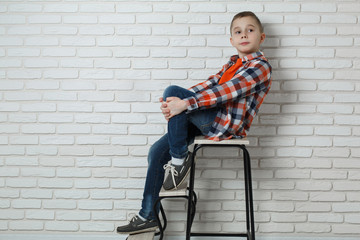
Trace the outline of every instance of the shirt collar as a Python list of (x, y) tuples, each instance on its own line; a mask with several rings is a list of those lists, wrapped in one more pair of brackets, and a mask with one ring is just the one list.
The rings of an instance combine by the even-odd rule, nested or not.
[[(242, 62), (250, 61), (256, 58), (258, 58), (264, 55), (263, 52), (259, 51), (257, 52), (255, 52), (251, 54), (247, 55), (242, 58)], [(234, 62), (236, 62), (239, 58), (239, 56), (237, 55), (233, 55), (230, 60)]]

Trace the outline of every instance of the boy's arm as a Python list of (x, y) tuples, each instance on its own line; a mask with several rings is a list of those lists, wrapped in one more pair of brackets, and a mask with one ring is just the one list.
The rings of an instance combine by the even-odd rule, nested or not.
[(270, 64), (266, 61), (262, 60), (257, 60), (250, 63), (249, 67), (243, 70), (232, 78), (231, 80), (224, 83), (220, 85), (214, 85), (213, 87), (201, 92), (197, 93), (195, 97), (191, 97), (184, 99), (187, 103), (187, 112), (191, 112), (197, 110), (206, 108), (210, 108), (222, 105), (237, 98), (243, 98), (250, 95), (269, 87), (270, 82), (271, 68)]

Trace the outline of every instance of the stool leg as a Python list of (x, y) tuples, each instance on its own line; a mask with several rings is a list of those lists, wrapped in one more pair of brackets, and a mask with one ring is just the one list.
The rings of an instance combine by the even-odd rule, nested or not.
[(251, 167), (251, 163), (250, 156), (245, 146), (241, 146), (242, 151), (243, 149), (244, 167), (244, 171), (245, 191), (246, 211), (247, 232), (248, 234), (247, 239), (250, 240), (255, 240), (255, 233), (254, 220), (253, 203), (252, 186)]
[[(155, 215), (156, 220), (158, 224), (159, 230), (160, 231), (159, 234), (160, 235), (159, 240), (162, 240), (163, 238), (164, 232), (166, 228), (167, 224), (167, 220), (164, 209), (163, 208), (161, 202), (161, 198), (158, 198), (156, 202), (154, 204), (153, 208)], [(164, 223), (164, 226), (162, 226), (158, 212), (156, 207), (159, 203), (160, 207), (160, 211), (162, 215)]]
[(186, 236), (186, 240), (190, 240), (191, 236), (191, 228), (192, 224), (195, 214), (196, 202), (197, 200), (196, 195), (194, 196), (194, 188), (195, 168), (195, 161), (196, 153), (201, 146), (195, 145), (191, 159), (190, 181), (189, 186), (188, 206), (187, 217)]

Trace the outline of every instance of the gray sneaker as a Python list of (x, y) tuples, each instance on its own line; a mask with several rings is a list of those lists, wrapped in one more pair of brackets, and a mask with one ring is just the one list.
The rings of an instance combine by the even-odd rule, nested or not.
[(129, 224), (122, 226), (117, 227), (117, 233), (124, 234), (136, 234), (146, 232), (155, 231), (158, 227), (157, 221), (155, 220), (147, 220), (143, 221), (143, 220), (138, 217), (140, 216), (134, 216), (129, 223)]
[(192, 154), (190, 151), (188, 155), (185, 159), (183, 164), (181, 165), (164, 164), (164, 169), (169, 171), (169, 172), (163, 184), (163, 188), (166, 190), (170, 190), (177, 189), (184, 181), (190, 172), (191, 166), (191, 162)]

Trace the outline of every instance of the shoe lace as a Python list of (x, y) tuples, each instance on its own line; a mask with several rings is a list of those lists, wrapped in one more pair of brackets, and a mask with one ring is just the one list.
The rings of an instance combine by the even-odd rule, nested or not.
[(138, 218), (138, 216), (134, 216), (131, 220), (131, 222), (135, 222)]
[(176, 167), (170, 164), (166, 164), (162, 167), (166, 170), (168, 170), (171, 172), (168, 174), (171, 174), (172, 180), (175, 187), (175, 189), (177, 189), (177, 185), (175, 180), (175, 176), (178, 176), (178, 171), (174, 168)]

